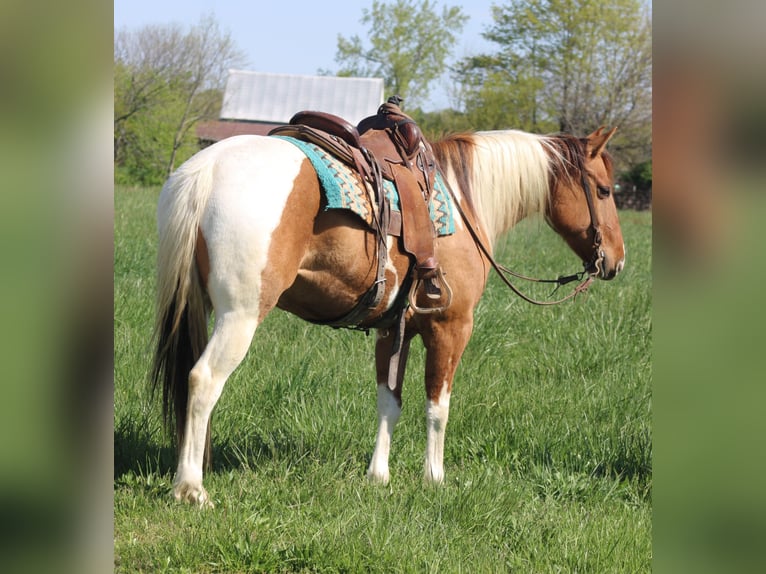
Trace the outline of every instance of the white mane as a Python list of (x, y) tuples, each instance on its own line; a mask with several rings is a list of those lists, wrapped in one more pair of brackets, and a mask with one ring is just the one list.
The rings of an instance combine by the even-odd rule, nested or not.
[(471, 188), (479, 215), (492, 242), (519, 221), (532, 214), (545, 212), (549, 196), (550, 153), (557, 154), (549, 139), (544, 136), (514, 130), (478, 132), (473, 135), (475, 145)]

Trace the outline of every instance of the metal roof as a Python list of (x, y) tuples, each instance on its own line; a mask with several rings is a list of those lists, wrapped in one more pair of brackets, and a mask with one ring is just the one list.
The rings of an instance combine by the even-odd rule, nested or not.
[(195, 129), (197, 137), (202, 141), (211, 142), (216, 142), (226, 138), (238, 135), (266, 135), (275, 127), (273, 123), (257, 122), (245, 122), (230, 120), (222, 121), (208, 121), (198, 123)]
[(296, 112), (304, 110), (322, 111), (337, 115), (355, 124), (366, 117), (374, 114), (383, 100), (384, 91), (383, 78), (353, 78), (329, 76), (314, 76), (268, 73), (238, 70), (229, 70), (220, 117), (222, 119), (286, 123)]

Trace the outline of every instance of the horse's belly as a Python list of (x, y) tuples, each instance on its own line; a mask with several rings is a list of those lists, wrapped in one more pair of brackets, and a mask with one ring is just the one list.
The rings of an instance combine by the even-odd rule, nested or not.
[[(331, 321), (347, 314), (377, 280), (378, 266), (376, 238), (356, 216), (331, 211), (322, 213), (316, 220), (313, 237), (294, 282), (280, 297), (278, 306), (305, 319), (315, 321)], [(370, 319), (380, 315), (389, 307), (407, 270), (408, 260), (399, 252), (397, 241), (389, 236), (387, 256), (388, 263), (385, 270), (386, 290), (377, 308), (370, 315)]]

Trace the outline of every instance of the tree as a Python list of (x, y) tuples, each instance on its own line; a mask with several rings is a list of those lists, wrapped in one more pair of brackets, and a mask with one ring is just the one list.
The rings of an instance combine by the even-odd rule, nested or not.
[[(506, 123), (505, 127), (517, 127), (534, 131), (561, 131), (583, 135), (602, 125), (618, 125), (622, 151), (631, 153), (635, 159), (645, 159), (651, 136), (651, 11), (645, 0), (513, 0), (503, 5), (493, 7), (493, 25), (484, 33), (484, 37), (500, 46), (499, 53), (466, 59), (457, 68), (456, 76), (463, 88), (463, 98), (467, 113), (481, 111), (482, 115), (497, 123)], [(500, 103), (510, 99), (511, 105)]]
[(466, 115), (474, 129), (504, 129), (510, 127), (535, 132), (547, 132), (555, 130), (553, 124), (540, 115), (537, 99), (544, 82), (534, 74), (534, 69), (526, 58), (501, 53), (496, 55), (482, 55), (466, 58), (455, 67), (454, 75), (457, 79), (458, 92), (462, 91)]
[(650, 158), (649, 160), (636, 164), (627, 172), (622, 176), (624, 180), (635, 185), (637, 189), (644, 190), (651, 189), (653, 177), (652, 161)]
[(430, 89), (429, 84), (443, 73), (446, 61), (455, 45), (457, 36), (468, 18), (459, 7), (445, 7), (438, 15), (434, 3), (429, 0), (397, 0), (392, 3), (373, 0), (372, 9), (363, 9), (362, 24), (369, 26), (368, 37), (370, 43), (367, 47), (357, 34), (348, 39), (339, 34), (335, 61), (341, 65), (338, 76), (383, 77), (386, 95), (398, 94), (412, 105), (422, 104), (428, 96)]
[(213, 16), (206, 16), (186, 33), (178, 25), (148, 26), (135, 31), (123, 30), (116, 35), (114, 49), (115, 99), (114, 112), (115, 164), (127, 174), (127, 179), (146, 184), (159, 183), (171, 173), (179, 161), (196, 150), (191, 131), (198, 120), (215, 117), (227, 70), (245, 60), (228, 33), (221, 32)]

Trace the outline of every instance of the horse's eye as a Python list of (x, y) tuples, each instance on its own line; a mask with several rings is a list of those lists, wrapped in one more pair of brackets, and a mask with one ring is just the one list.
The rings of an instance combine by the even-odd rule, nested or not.
[(606, 198), (610, 196), (611, 192), (611, 188), (608, 186), (597, 185), (597, 190), (598, 196), (602, 198)]

